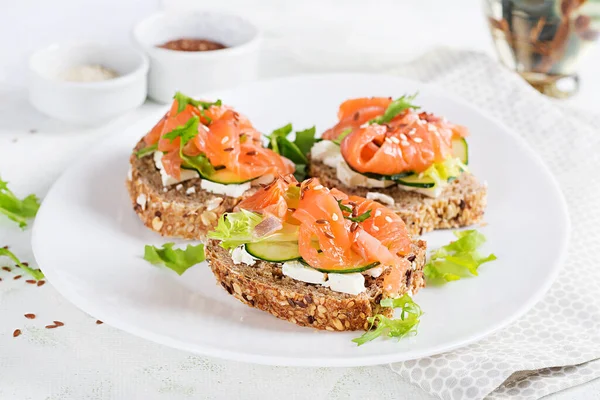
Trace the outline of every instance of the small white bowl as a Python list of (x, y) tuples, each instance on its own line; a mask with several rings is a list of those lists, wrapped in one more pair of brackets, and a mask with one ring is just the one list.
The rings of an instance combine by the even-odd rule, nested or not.
[[(135, 41), (146, 53), (150, 58), (149, 87), (148, 92), (150, 97), (158, 102), (167, 103), (171, 101), (175, 92), (179, 90), (190, 95), (197, 95), (205, 92), (233, 87), (257, 79), (258, 70), (260, 34), (257, 28), (246, 20), (238, 16), (205, 11), (188, 11), (184, 12), (158, 13), (142, 21), (134, 28), (133, 35)], [(224, 44), (228, 48), (211, 51), (186, 52), (156, 47), (169, 41), (183, 38), (191, 38), (211, 40)]]
[[(41, 112), (51, 117), (76, 124), (93, 125), (103, 123), (141, 105), (145, 100), (147, 93), (147, 83), (148, 61), (144, 54), (132, 48), (120, 46), (90, 43), (79, 43), (63, 45), (55, 44), (34, 53), (29, 59), (29, 90), (30, 102)], [(71, 68), (84, 65), (99, 65), (114, 70), (119, 76), (109, 80), (90, 82), (80, 82), (66, 81), (60, 78), (60, 74)]]

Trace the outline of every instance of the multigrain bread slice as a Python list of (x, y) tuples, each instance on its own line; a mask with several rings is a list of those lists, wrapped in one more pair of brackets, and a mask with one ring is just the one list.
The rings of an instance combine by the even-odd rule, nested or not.
[(378, 192), (394, 198), (394, 204), (384, 204), (395, 212), (405, 221), (409, 234), (418, 235), (437, 229), (457, 228), (478, 223), (482, 221), (487, 201), (487, 185), (478, 181), (472, 174), (465, 173), (450, 183), (444, 190), (438, 198), (433, 198), (417, 193), (403, 190), (397, 186), (382, 188), (348, 187), (337, 179), (336, 169), (326, 165), (320, 161), (312, 160), (309, 169), (309, 175), (318, 178), (322, 184), (328, 187), (335, 187), (346, 193), (366, 197), (368, 192)]
[(245, 197), (253, 193), (255, 189), (251, 189), (242, 196), (236, 198), (207, 192), (200, 187), (201, 180), (197, 178), (182, 182), (180, 184), (163, 187), (160, 174), (151, 155), (140, 158), (136, 157), (135, 152), (146, 146), (142, 139), (136, 146), (134, 152), (130, 158), (131, 170), (126, 183), (134, 210), (146, 226), (164, 236), (177, 237), (188, 239), (204, 240), (207, 232), (215, 226), (221, 214), (230, 211)]
[[(369, 324), (367, 318), (376, 314), (381, 314), (392, 318), (393, 309), (380, 307), (379, 303), (381, 299), (387, 297), (383, 287), (383, 281), (390, 268), (376, 279), (365, 275), (367, 291), (358, 295), (354, 295), (332, 291), (328, 288), (295, 280), (282, 274), (281, 264), (259, 261), (252, 266), (244, 264), (234, 264), (229, 252), (221, 247), (218, 241), (209, 240), (205, 248), (206, 258), (219, 284), (230, 294), (245, 304), (270, 313), (276, 317), (299, 325), (324, 330), (339, 331), (368, 329)], [(410, 292), (415, 293), (426, 284), (422, 272), (425, 261), (426, 243), (417, 239), (413, 243), (411, 253), (405, 257), (411, 262), (411, 267), (404, 275), (400, 291), (396, 295)]]

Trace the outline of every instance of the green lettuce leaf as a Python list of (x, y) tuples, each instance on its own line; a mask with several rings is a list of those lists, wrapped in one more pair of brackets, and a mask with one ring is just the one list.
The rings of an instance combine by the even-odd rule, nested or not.
[(443, 162), (433, 164), (427, 169), (420, 174), (419, 176), (428, 177), (435, 181), (437, 185), (452, 181), (454, 179), (459, 176), (463, 172), (468, 172), (468, 167), (464, 164), (463, 164), (459, 158), (454, 158), (450, 157)]
[(412, 95), (405, 95), (395, 100), (388, 106), (383, 115), (377, 117), (369, 121), (369, 124), (377, 123), (378, 124), (387, 124), (394, 118), (401, 113), (410, 108), (415, 109), (421, 108), (411, 103), (416, 97), (419, 93), (416, 93)]
[(477, 276), (479, 266), (484, 263), (496, 260), (496, 256), (493, 253), (485, 257), (478, 252), (478, 248), (486, 241), (485, 236), (476, 230), (453, 231), (457, 240), (434, 251), (424, 268), (424, 273), (429, 283), (438, 284), (461, 279), (461, 278), (471, 276)]
[[(367, 320), (370, 324), (369, 330), (359, 337), (352, 340), (359, 346), (375, 339), (384, 334), (389, 337), (394, 337), (401, 338), (406, 336), (415, 334), (422, 314), (420, 307), (416, 304), (407, 293), (396, 299), (385, 299), (380, 302), (381, 306), (386, 307), (401, 308), (400, 318), (395, 319), (391, 319), (381, 314), (377, 314), (372, 317), (368, 317)], [(372, 328), (376, 325), (375, 329)]]
[(10, 219), (18, 223), (20, 228), (24, 229), (27, 225), (27, 220), (35, 217), (40, 206), (38, 198), (33, 194), (30, 195), (21, 200), (15, 196), (13, 192), (8, 187), (8, 182), (2, 181), (0, 178), (0, 213), (5, 215)]
[(306, 176), (306, 170), (308, 162), (307, 155), (317, 139), (315, 139), (316, 128), (314, 127), (301, 131), (296, 131), (296, 137), (294, 141), (289, 140), (288, 136), (293, 130), (293, 127), (291, 123), (275, 130), (269, 135), (266, 136), (269, 142), (268, 147), (277, 153), (289, 159), (296, 165), (295, 177), (301, 182)]
[(214, 230), (208, 233), (206, 237), (222, 241), (220, 244), (224, 249), (232, 249), (246, 243), (249, 243), (255, 240), (253, 233), (254, 229), (264, 218), (260, 215), (243, 209), (237, 212), (223, 214), (219, 219), (217, 225)]
[(38, 269), (33, 269), (28, 266), (20, 261), (18, 257), (15, 256), (12, 252), (8, 250), (9, 249), (5, 247), (0, 249), (0, 256), (4, 256), (9, 258), (25, 272), (37, 280), (40, 280), (44, 278), (44, 275), (42, 271)]
[(205, 260), (204, 245), (200, 244), (195, 246), (191, 245), (188, 245), (185, 250), (181, 249), (173, 249), (174, 243), (166, 243), (160, 249), (154, 246), (148, 245), (145, 246), (144, 259), (155, 265), (163, 264), (168, 268), (173, 270), (179, 275), (181, 275), (191, 267)]

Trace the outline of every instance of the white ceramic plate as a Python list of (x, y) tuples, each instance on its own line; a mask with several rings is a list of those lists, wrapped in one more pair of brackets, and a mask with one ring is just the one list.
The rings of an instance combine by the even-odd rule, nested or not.
[[(419, 91), (418, 103), (424, 108), (470, 128), (470, 167), (479, 178), (488, 182), (489, 196), (483, 231), (489, 239), (483, 251), (496, 253), (498, 260), (480, 267), (480, 277), (453, 282), (442, 287), (425, 288), (414, 297), (425, 312), (417, 336), (399, 341), (381, 339), (359, 347), (350, 341), (361, 332), (333, 333), (298, 327), (241, 304), (218, 286), (207, 265), (198, 265), (179, 277), (171, 271), (150, 265), (142, 259), (144, 244), (159, 245), (168, 241), (145, 228), (133, 211), (124, 185), (131, 149), (161, 115), (140, 122), (125, 132), (120, 132), (93, 150), (59, 179), (45, 198), (36, 220), (33, 233), (33, 247), (37, 261), (53, 285), (67, 298), (89, 314), (127, 332), (170, 346), (209, 356), (266, 364), (312, 366), (350, 366), (379, 364), (421, 357), (447, 351), (475, 341), (508, 324), (529, 309), (546, 291), (555, 277), (565, 255), (569, 226), (565, 202), (552, 176), (539, 159), (516, 134), (475, 108), (423, 84), (396, 77), (340, 74), (288, 78), (255, 83), (215, 95), (247, 115), (264, 133), (291, 121), (298, 129), (316, 125), (320, 132), (334, 123), (338, 106), (344, 99), (361, 96), (395, 96)], [(450, 231), (425, 235), (431, 248), (447, 243), (453, 237)]]

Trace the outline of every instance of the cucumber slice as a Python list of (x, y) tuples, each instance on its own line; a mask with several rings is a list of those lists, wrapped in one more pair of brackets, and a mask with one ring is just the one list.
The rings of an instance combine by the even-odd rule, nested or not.
[(362, 266), (350, 267), (351, 268), (339, 266), (341, 267), (323, 268), (316, 268), (310, 265), (303, 259), (299, 259), (299, 262), (307, 266), (317, 270), (321, 272), (330, 273), (338, 273), (342, 274), (349, 273), (362, 272), (371, 269), (380, 265), (379, 261)]
[(431, 178), (426, 176), (420, 177), (419, 174), (412, 174), (412, 175), (395, 180), (401, 185), (411, 187), (428, 189), (436, 186), (436, 181)]
[(300, 259), (299, 247), (297, 242), (283, 242), (263, 241), (265, 242), (247, 243), (245, 246), (246, 251), (254, 257), (265, 261), (274, 262), (282, 262)]
[(454, 156), (460, 159), (460, 160), (463, 164), (468, 165), (468, 145), (465, 139), (463, 138), (459, 138), (461, 139), (457, 139), (453, 140), (452, 144), (452, 148), (453, 154)]

